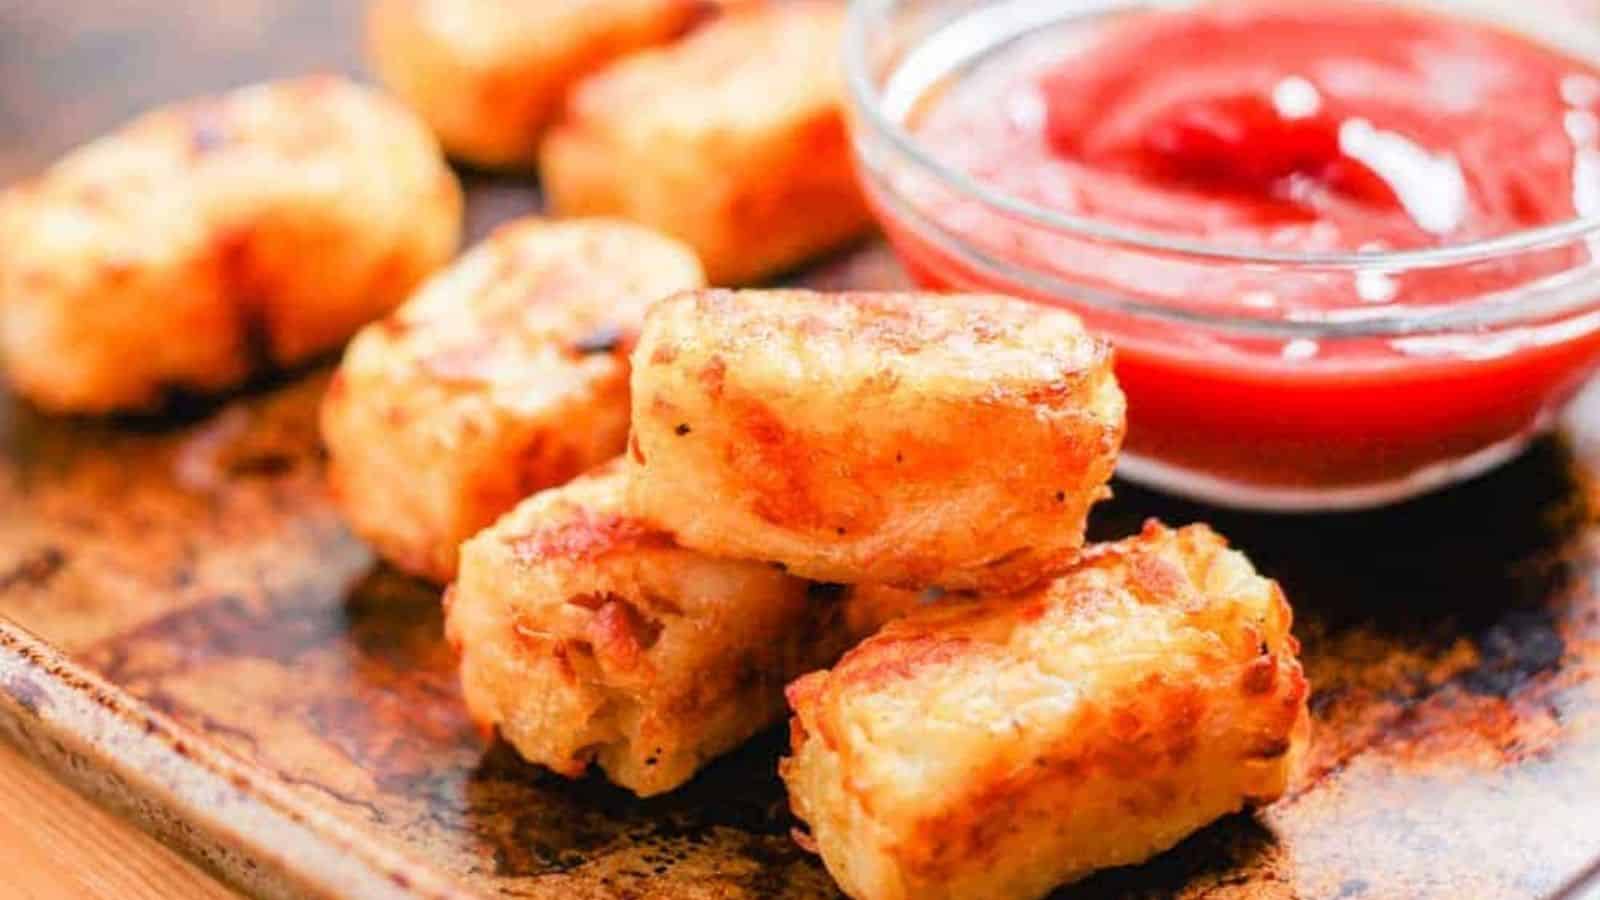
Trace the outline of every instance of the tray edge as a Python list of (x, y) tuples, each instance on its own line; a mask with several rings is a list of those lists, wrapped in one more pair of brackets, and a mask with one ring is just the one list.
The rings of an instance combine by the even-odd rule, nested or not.
[(227, 884), (251, 896), (270, 898), (394, 898), (398, 900), (452, 900), (476, 896), (425, 864), (370, 841), (349, 823), (294, 796), (287, 786), (210, 744), (207, 739), (138, 701), (11, 620), (0, 615), (0, 736), (67, 786), (172, 847)]

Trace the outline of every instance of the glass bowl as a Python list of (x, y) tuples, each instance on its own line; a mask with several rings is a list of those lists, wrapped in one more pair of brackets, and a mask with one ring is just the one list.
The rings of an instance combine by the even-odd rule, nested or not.
[[(845, 49), (854, 150), (866, 193), (897, 254), (918, 283), (934, 289), (1000, 292), (1071, 309), (1117, 347), (1117, 372), (1129, 399), (1129, 432), (1118, 474), (1132, 481), (1222, 505), (1285, 511), (1361, 508), (1394, 502), (1483, 472), (1511, 458), (1547, 427), (1600, 362), (1600, 126), (1579, 135), (1593, 192), (1576, 192), (1580, 218), (1483, 240), (1418, 250), (1310, 253), (1230, 247), (1053, 211), (970, 173), (908, 126), (929, 99), (1016, 65), (1016, 59), (1106, 21), (1180, 3), (1119, 0), (966, 0), (852, 0)], [(1443, 6), (1449, 14), (1490, 18), (1589, 59), (1600, 59), (1600, 35), (1545, 17), (1509, 14), (1510, 3), (1456, 2)], [(993, 115), (1040, 118), (1041, 110), (1024, 97)], [(1306, 292), (1343, 299), (1314, 309), (1286, 301)]]

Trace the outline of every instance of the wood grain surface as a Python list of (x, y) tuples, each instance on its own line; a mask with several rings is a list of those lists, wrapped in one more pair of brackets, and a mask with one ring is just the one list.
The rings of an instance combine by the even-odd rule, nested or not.
[[(577, 898), (809, 898), (837, 896), (821, 867), (788, 839), (791, 822), (773, 769), (783, 736), (776, 730), (716, 764), (681, 792), (641, 802), (594, 779), (567, 783), (478, 738), (459, 706), (452, 658), (440, 639), (439, 591), (385, 569), (344, 528), (325, 496), (314, 416), (327, 365), (277, 377), (208, 408), (150, 420), (54, 420), (0, 395), (0, 611), (99, 673), (108, 686), (78, 676), (29, 649), (0, 682), (0, 715), (75, 781), (96, 782), (95, 765), (143, 767), (153, 778), (103, 778), (101, 797), (130, 808), (161, 793), (164, 835), (193, 850), (195, 833), (236, 832), (238, 855), (207, 858), (209, 867), (265, 893), (294, 894), (246, 868), (322, 865), (318, 856), (386, 861), (486, 895)], [(1271, 517), (1219, 512), (1121, 485), (1094, 523), (1098, 538), (1126, 535), (1145, 517), (1211, 521), (1284, 584), (1298, 611), (1317, 722), (1313, 750), (1289, 797), (1260, 815), (1224, 819), (1148, 865), (1103, 873), (1058, 897), (1525, 898), (1547, 895), (1600, 854), (1600, 493), (1600, 393), (1591, 391), (1560, 432), (1499, 472), (1449, 492), (1380, 512), (1326, 517)], [(358, 70), (354, 4), (316, 0), (178, 6), (153, 0), (92, 4), (0, 0), (0, 182), (26, 175), (69, 145), (111, 126), (149, 102), (310, 68)], [(810, 285), (881, 287), (905, 278), (881, 244), (871, 243), (806, 273)], [(469, 175), (472, 230), (538, 205), (529, 182)], [(285, 814), (299, 844), (260, 824), (262, 810)], [(398, 895), (421, 893), (411, 876), (395, 876)]]
[(0, 874), (0, 896), (17, 900), (51, 900), (68, 897), (90, 900), (225, 900), (239, 896), (160, 843), (68, 789), (15, 750), (0, 743)]

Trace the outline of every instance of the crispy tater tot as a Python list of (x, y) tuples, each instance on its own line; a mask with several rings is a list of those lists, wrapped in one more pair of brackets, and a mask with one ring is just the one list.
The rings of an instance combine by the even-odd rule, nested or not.
[(795, 813), (809, 825), (811, 841), (845, 892), (858, 900), (1029, 900), (1099, 868), (1136, 863), (1158, 853), (1219, 816), (1278, 798), (1308, 731), (1307, 693), (1288, 607), (1277, 584), (1256, 574), (1249, 561), (1203, 525), (1173, 531), (1151, 522), (1139, 537), (1090, 549), (1074, 571), (1025, 595), (965, 601), (951, 597), (889, 624), (829, 671), (810, 674), (790, 687), (792, 756), (780, 764)]
[(582, 81), (575, 89), (564, 118), (550, 131), (541, 153), (541, 177), (553, 209), (565, 215), (617, 215), (649, 224), (690, 243), (699, 252), (713, 284), (744, 284), (784, 270), (865, 231), (870, 220), (854, 176), (841, 110), (840, 3), (806, 2), (749, 5), (729, 12), (676, 45), (635, 55)]
[(1111, 370), (1110, 347), (1087, 334), (1069, 313), (993, 296), (706, 290), (672, 297), (653, 308), (634, 356), (634, 502), (640, 514), (702, 553), (783, 563), (795, 574), (820, 581), (1017, 591), (1068, 567), (1082, 544), (1086, 513), (1105, 491), (1124, 430), (1124, 401)]
[(628, 357), (648, 304), (664, 294), (703, 283), (699, 264), (686, 246), (634, 224), (602, 220), (523, 220), (503, 227), (433, 279), (393, 315), (368, 327), (352, 342), (323, 402), (322, 425), (333, 495), (353, 528), (397, 568), (441, 583), (454, 577), (459, 544), (538, 489), (561, 483), (623, 452), (629, 427)]
[(455, 251), (461, 223), (461, 193), (431, 134), (400, 104), (353, 83), (326, 75), (247, 87), (224, 95), (161, 108), (69, 154), (41, 176), (8, 191), (0, 200), (0, 349), (11, 388), (53, 411), (100, 412), (157, 408), (174, 392), (210, 392), (235, 385), (261, 369), (295, 363), (339, 345), (363, 324), (387, 312)]
[(595, 762), (612, 781), (642, 795), (662, 793), (688, 780), (701, 766), (783, 717), (783, 685), (800, 673), (828, 663), (902, 607), (879, 596), (871, 606), (852, 612), (847, 588), (806, 583), (765, 564), (711, 558), (676, 546), (669, 537), (625, 513), (624, 466), (616, 466), (531, 497), (463, 547), (460, 575), (448, 601), (447, 636), (461, 655), (462, 684), (470, 714), (485, 729), (493, 727), (528, 759), (575, 778)]
[(367, 11), (367, 53), (380, 79), (427, 120), (451, 155), (475, 164), (493, 167), (533, 165), (539, 141), (570, 87), (584, 75), (634, 51), (668, 42), (685, 31), (707, 8), (706, 0), (372, 0)]

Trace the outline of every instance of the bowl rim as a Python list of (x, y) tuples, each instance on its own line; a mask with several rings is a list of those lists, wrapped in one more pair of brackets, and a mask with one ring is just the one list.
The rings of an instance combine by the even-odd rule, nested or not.
[[(976, 201), (1021, 222), (1096, 242), (1121, 245), (1128, 249), (1204, 261), (1279, 268), (1291, 267), (1333, 271), (1350, 270), (1408, 271), (1477, 263), (1559, 246), (1600, 235), (1600, 214), (1583, 216), (1470, 241), (1417, 249), (1301, 252), (1230, 246), (1049, 209), (992, 187), (935, 157), (904, 125), (884, 109), (884, 95), (874, 82), (868, 45), (869, 16), (887, 9), (895, 0), (850, 0), (843, 35), (844, 70), (847, 93), (855, 115), (915, 166)], [(1402, 3), (1434, 9), (1457, 17), (1474, 8), (1486, 12), (1490, 21), (1525, 26), (1528, 19), (1540, 18), (1547, 27), (1556, 28), (1569, 19), (1545, 11), (1508, 22), (1504, 0), (1490, 13), (1484, 0), (1441, 2), (1437, 0), (1397, 0)], [(1018, 6), (1037, 17), (1035, 28), (1061, 19), (1062, 4), (1048, 0), (997, 0), (1000, 4)], [(1152, 4), (1150, 0), (1086, 0), (1073, 4), (1077, 16)], [(1586, 29), (1540, 32), (1547, 43), (1569, 51), (1588, 37)], [(1600, 67), (1600, 38), (1587, 48)], [(1159, 0), (1166, 5), (1188, 4), (1193, 0)], [(1572, 36), (1570, 40), (1555, 39), (1557, 33)]]
[(1428, 305), (1366, 304), (1305, 311), (1261, 311), (1255, 314), (1199, 309), (1069, 281), (1061, 274), (1017, 263), (997, 256), (933, 221), (889, 185), (868, 184), (868, 194), (876, 197), (874, 205), (891, 208), (900, 230), (917, 232), (917, 241), (937, 247), (938, 252), (976, 271), (993, 273), (1006, 284), (1020, 289), (1019, 296), (1042, 296), (1056, 302), (1177, 325), (1280, 340), (1307, 339), (1317, 341), (1375, 338), (1418, 340), (1500, 328), (1541, 325), (1543, 338), (1529, 338), (1533, 344), (1600, 330), (1600, 286), (1586, 290), (1594, 266), (1564, 270), (1531, 283), (1479, 295), (1469, 300)]

